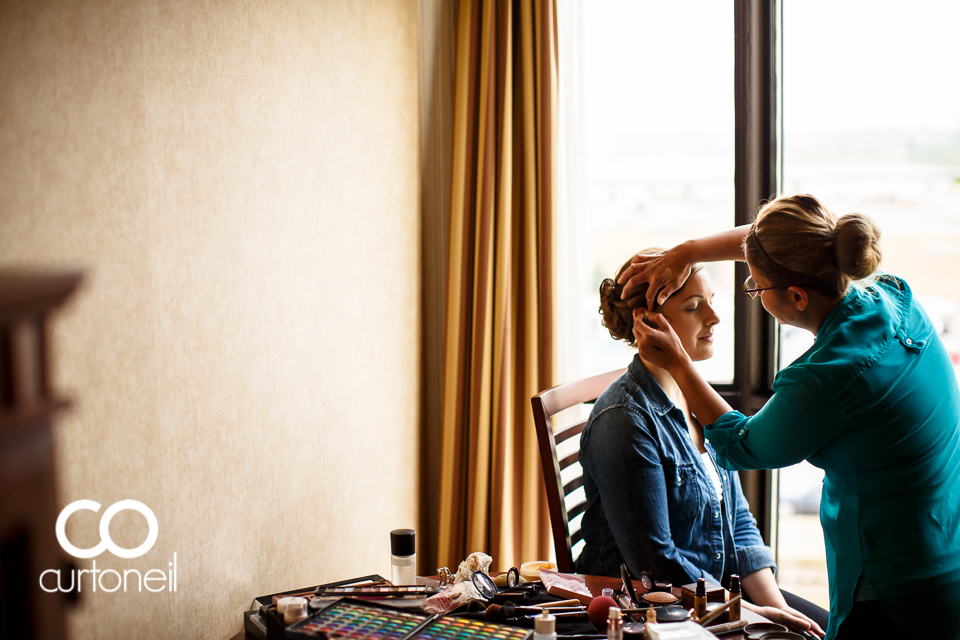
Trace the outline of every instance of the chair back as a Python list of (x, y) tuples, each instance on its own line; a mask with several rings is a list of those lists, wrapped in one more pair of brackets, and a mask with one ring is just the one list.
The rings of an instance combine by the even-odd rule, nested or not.
[[(621, 369), (566, 383), (545, 391), (531, 398), (537, 433), (542, 471), (545, 483), (552, 531), (559, 571), (567, 573), (572, 572), (575, 558), (582, 546), (582, 534), (579, 523), (587, 505), (583, 488), (583, 471), (578, 462), (579, 438), (587, 419), (580, 420), (555, 432), (551, 419), (558, 413), (578, 405), (595, 401), (608, 386), (624, 373), (626, 369)], [(562, 459), (558, 457), (557, 445), (568, 441), (563, 447), (565, 454)]]

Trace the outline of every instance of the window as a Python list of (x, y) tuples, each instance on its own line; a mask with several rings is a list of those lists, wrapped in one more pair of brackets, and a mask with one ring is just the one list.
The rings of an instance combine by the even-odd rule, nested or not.
[[(567, 380), (627, 366), (635, 350), (612, 339), (600, 322), (598, 289), (602, 279), (613, 276), (618, 268), (638, 250), (656, 246), (667, 248), (690, 237), (725, 230), (734, 224), (734, 92), (733, 5), (706, 0), (689, 3), (639, 3), (634, 0), (592, 0), (581, 4), (583, 68), (583, 163), (569, 175), (583, 171), (583, 195), (569, 252), (577, 255), (576, 296), (568, 308), (576, 309), (579, 353), (566, 355), (573, 364), (565, 373)], [(715, 291), (715, 305), (721, 320), (715, 331), (715, 356), (697, 365), (711, 382), (732, 384), (734, 376), (734, 296), (736, 289), (733, 264), (714, 263), (707, 266)]]

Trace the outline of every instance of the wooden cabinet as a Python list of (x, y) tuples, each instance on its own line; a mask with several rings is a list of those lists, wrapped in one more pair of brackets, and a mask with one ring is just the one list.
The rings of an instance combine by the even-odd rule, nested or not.
[(50, 387), (48, 371), (50, 349), (48, 321), (50, 312), (64, 302), (77, 287), (81, 278), (79, 273), (51, 274), (0, 270), (0, 609), (0, 640), (66, 638), (65, 608), (69, 603), (65, 594), (44, 592), (39, 585), (40, 574), (47, 569), (63, 569), (68, 558), (56, 541), (55, 528), (58, 511), (53, 435), (55, 416), (69, 404)]

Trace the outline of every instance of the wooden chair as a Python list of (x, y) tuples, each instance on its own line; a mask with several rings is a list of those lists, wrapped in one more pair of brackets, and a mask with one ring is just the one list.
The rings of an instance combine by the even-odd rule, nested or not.
[[(574, 532), (570, 532), (570, 523), (585, 511), (587, 504), (581, 488), (583, 484), (583, 473), (578, 461), (579, 438), (587, 419), (580, 420), (555, 432), (552, 422), (553, 416), (566, 409), (595, 401), (608, 386), (625, 372), (622, 369), (563, 384), (543, 392), (531, 398), (538, 439), (541, 464), (545, 484), (558, 569), (562, 572), (572, 572), (574, 560), (573, 549), (583, 538), (579, 525)], [(569, 452), (562, 459), (558, 458), (557, 446), (572, 438), (577, 438), (562, 448)], [(565, 484), (561, 477), (562, 472), (567, 477)]]

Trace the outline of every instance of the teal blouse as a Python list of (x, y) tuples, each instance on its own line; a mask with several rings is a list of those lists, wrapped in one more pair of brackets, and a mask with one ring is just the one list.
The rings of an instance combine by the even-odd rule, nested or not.
[(853, 605), (858, 580), (865, 574), (888, 613), (917, 638), (960, 638), (960, 387), (946, 351), (931, 323), (903, 280), (884, 274), (868, 289), (854, 286), (826, 318), (812, 347), (776, 377), (773, 397), (752, 417), (729, 411), (704, 431), (716, 451), (719, 464), (727, 469), (760, 469), (786, 467), (806, 459), (825, 471), (820, 516), (824, 531), (829, 579), (830, 616), (826, 639), (832, 639)]

